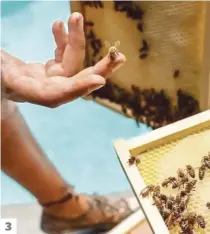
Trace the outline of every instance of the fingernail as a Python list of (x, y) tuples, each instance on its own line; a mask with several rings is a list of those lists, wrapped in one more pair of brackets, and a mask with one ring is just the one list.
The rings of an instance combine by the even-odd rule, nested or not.
[(73, 12), (76, 22), (76, 24), (81, 28), (79, 29), (83, 29), (83, 18), (81, 14), (77, 12), (75, 12), (74, 14)]
[(84, 22), (83, 21), (83, 17), (80, 17), (77, 22), (79, 26), (80, 30), (83, 30)]

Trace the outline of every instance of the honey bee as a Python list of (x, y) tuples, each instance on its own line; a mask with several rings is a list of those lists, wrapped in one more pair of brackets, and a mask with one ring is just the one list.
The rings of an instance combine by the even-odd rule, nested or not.
[(183, 200), (182, 200), (179, 205), (178, 207), (178, 211), (181, 213), (184, 211), (187, 206), (186, 202)]
[(210, 202), (206, 202), (208, 203), (206, 205), (209, 210), (210, 208)]
[(178, 181), (174, 181), (172, 184), (172, 189), (175, 189), (180, 187), (180, 183)]
[(144, 198), (148, 196), (154, 191), (155, 187), (154, 185), (149, 185), (147, 186), (142, 190), (140, 195)]
[(168, 186), (171, 182), (171, 180), (172, 179), (169, 178), (165, 179), (162, 183), (162, 187), (168, 187)]
[(156, 206), (159, 210), (162, 209), (163, 206), (161, 200), (160, 201), (159, 197), (155, 196), (155, 194), (153, 194), (153, 201), (154, 201), (153, 205), (157, 205)]
[(191, 165), (187, 165), (186, 167), (187, 171), (190, 176), (190, 177), (195, 178), (195, 171)]
[(172, 210), (173, 208), (174, 201), (169, 198), (166, 203), (166, 208)]
[(187, 193), (191, 193), (189, 192), (194, 191), (195, 185), (197, 182), (197, 180), (193, 180), (191, 181), (186, 184), (185, 190)]
[(114, 46), (111, 46), (109, 42), (107, 41), (104, 42), (105, 46), (109, 49), (109, 55), (108, 55), (111, 61), (113, 62), (119, 54), (118, 51), (117, 47), (121, 46), (120, 45), (120, 41), (116, 41)]
[(161, 190), (160, 186), (155, 186), (153, 190), (153, 194), (158, 197), (160, 194), (160, 190)]
[(164, 202), (165, 205), (167, 202), (168, 198), (165, 194), (161, 194), (158, 196), (160, 200)]
[(193, 226), (194, 226), (197, 220), (197, 217), (196, 213), (192, 212), (193, 213), (189, 213), (188, 216), (188, 223)]
[(173, 74), (174, 79), (175, 78), (178, 78), (180, 74), (180, 70), (176, 69)]
[(204, 217), (200, 215), (198, 215), (197, 218), (197, 222), (199, 226), (203, 229), (206, 227), (206, 223)]
[(172, 211), (166, 208), (163, 208), (160, 212), (161, 214), (163, 219), (165, 220), (171, 215)]
[(186, 176), (186, 175), (182, 169), (178, 169), (177, 174), (180, 179), (187, 177)]
[(179, 187), (183, 186), (183, 188), (185, 184), (189, 182), (189, 181), (188, 177), (184, 177), (180, 180), (179, 185)]
[(174, 213), (172, 212), (168, 217), (166, 221), (166, 224), (169, 229), (174, 223)]
[(202, 180), (203, 180), (203, 179), (205, 175), (206, 168), (205, 165), (202, 165), (199, 169), (199, 179)]
[(176, 177), (168, 177), (168, 178), (171, 182), (171, 183), (177, 180)]
[(131, 156), (128, 161), (128, 162), (130, 166), (134, 164), (135, 162), (136, 164), (140, 163), (140, 159), (136, 158), (135, 156)]
[(187, 224), (189, 223), (183, 224), (182, 223), (180, 224), (181, 232), (179, 233), (184, 234), (194, 234), (195, 233), (193, 229), (190, 225)]
[(210, 160), (208, 156), (204, 156), (202, 160), (202, 165), (203, 165), (209, 169), (210, 169)]
[(168, 187), (169, 184), (171, 184), (177, 180), (175, 177), (169, 177), (162, 182), (162, 187)]

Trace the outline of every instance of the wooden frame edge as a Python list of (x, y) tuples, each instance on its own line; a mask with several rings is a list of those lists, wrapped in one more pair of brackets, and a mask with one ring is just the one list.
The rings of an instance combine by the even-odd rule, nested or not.
[(210, 108), (210, 2), (206, 0), (205, 5), (205, 14), (204, 12), (205, 22), (204, 38), (203, 45), (203, 62), (201, 79), (200, 90), (200, 106), (201, 110), (205, 110)]
[(185, 131), (188, 136), (189, 132), (190, 131), (195, 130), (195, 126), (199, 126), (197, 127), (200, 128), (200, 124), (202, 124), (204, 128), (210, 126), (210, 110), (206, 110), (208, 111), (205, 111), (189, 117), (173, 123), (152, 131), (147, 133), (144, 135), (133, 138), (127, 141), (128, 148), (130, 152), (131, 155), (134, 156), (146, 150), (148, 150), (148, 145), (152, 143), (152, 148), (161, 144), (161, 142), (165, 142), (165, 139), (168, 138), (168, 140), (173, 140), (177, 138), (177, 134), (179, 135), (183, 133)]
[(138, 210), (118, 225), (115, 227), (110, 231), (106, 234), (126, 234), (130, 233), (130, 230), (135, 228), (138, 224), (142, 223), (145, 219), (145, 218), (143, 214), (142, 210)]

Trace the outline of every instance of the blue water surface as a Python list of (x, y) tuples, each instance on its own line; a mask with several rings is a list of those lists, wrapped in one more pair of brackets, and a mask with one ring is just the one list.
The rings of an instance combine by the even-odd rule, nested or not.
[[(19, 104), (20, 109), (38, 142), (64, 178), (70, 183), (76, 186), (77, 191), (90, 193), (94, 192), (105, 193), (117, 192), (131, 189), (118, 161), (112, 143), (115, 138), (127, 138), (143, 134), (151, 130), (142, 124), (139, 129), (135, 122), (93, 102), (80, 99), (55, 109), (50, 109), (30, 104)], [(68, 1), (49, 1), (15, 2), (7, 1), (2, 3), (2, 48), (27, 62), (44, 62), (53, 56), (54, 50), (54, 44), (51, 29), (52, 23), (56, 20), (62, 20), (66, 22), (70, 14)], [(32, 196), (15, 182), (2, 173), (2, 204), (21, 203), (30, 203), (35, 200)]]

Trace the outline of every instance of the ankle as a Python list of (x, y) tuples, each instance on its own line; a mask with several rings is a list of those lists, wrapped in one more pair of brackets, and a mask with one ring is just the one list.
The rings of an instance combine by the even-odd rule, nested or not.
[(89, 206), (87, 199), (84, 196), (80, 195), (74, 195), (72, 198), (62, 203), (53, 205), (48, 207), (44, 207), (44, 211), (50, 214), (62, 217), (75, 217), (79, 216), (83, 214), (88, 210)]
[(43, 195), (38, 201), (41, 206), (45, 208), (59, 204), (64, 202), (72, 198), (75, 193), (75, 192), (72, 186), (68, 185), (64, 185), (59, 187), (58, 188), (49, 194), (45, 193)]

